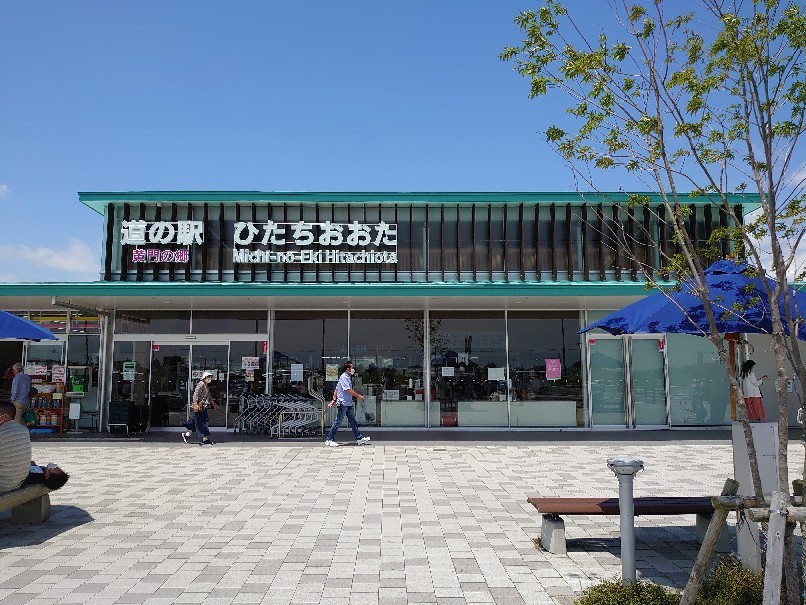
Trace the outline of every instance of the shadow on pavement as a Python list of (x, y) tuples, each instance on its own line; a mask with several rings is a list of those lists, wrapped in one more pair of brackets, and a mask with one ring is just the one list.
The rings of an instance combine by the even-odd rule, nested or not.
[(10, 520), (11, 510), (0, 514), (0, 549), (11, 547), (22, 547), (42, 544), (60, 534), (95, 520), (88, 512), (78, 507), (67, 505), (52, 505), (50, 518), (42, 524), (12, 524)]

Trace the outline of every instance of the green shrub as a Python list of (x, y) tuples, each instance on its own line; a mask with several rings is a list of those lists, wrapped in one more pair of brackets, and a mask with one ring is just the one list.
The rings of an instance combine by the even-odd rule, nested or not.
[(621, 580), (614, 580), (603, 582), (585, 590), (576, 602), (576, 605), (679, 605), (680, 598), (679, 594), (671, 591), (659, 585), (646, 581), (639, 581), (633, 584), (622, 585)]
[(695, 605), (762, 605), (763, 591), (763, 573), (757, 573), (742, 567), (741, 563), (732, 557), (723, 557), (711, 573), (706, 577), (700, 590)]

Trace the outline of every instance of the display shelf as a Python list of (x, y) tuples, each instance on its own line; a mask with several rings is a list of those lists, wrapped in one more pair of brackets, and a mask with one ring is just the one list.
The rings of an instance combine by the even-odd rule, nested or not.
[(64, 394), (62, 391), (62, 385), (58, 383), (37, 382), (32, 385), (40, 391), (31, 398), (31, 409), (36, 416), (38, 432), (62, 432), (64, 429), (65, 416), (64, 409)]

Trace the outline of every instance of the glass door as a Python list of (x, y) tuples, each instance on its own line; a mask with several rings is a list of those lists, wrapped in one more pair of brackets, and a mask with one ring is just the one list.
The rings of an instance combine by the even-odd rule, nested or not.
[[(231, 341), (229, 349), (229, 376), (227, 394), (227, 427), (232, 428), (239, 414), (241, 396), (252, 396), (265, 394), (267, 382), (267, 343), (263, 341)], [(217, 402), (220, 406), (224, 402)]]
[(118, 341), (114, 343), (111, 391), (108, 413), (104, 419), (108, 424), (128, 425), (131, 432), (141, 432), (147, 429), (150, 418), (150, 368), (152, 345), (150, 341)]
[(666, 360), (665, 339), (656, 335), (614, 336), (597, 334), (589, 337), (587, 342), (589, 377), (589, 396), (592, 427), (655, 428), (668, 426), (667, 368)]
[(627, 427), (627, 412), (626, 371), (623, 339), (619, 337), (598, 335), (588, 337), (587, 345), (589, 368), (589, 396), (592, 427)]
[(227, 378), (229, 363), (229, 344), (192, 344), (191, 381), (189, 385), (187, 397), (188, 405), (192, 397), (193, 390), (205, 371), (213, 372), (213, 379), (209, 386), (210, 393), (214, 401), (218, 406), (218, 410), (212, 409), (208, 410), (209, 426), (222, 427), (226, 426), (227, 416)]
[(638, 427), (664, 427), (668, 425), (666, 386), (667, 382), (666, 377), (665, 338), (654, 335), (648, 336), (633, 336), (628, 338), (630, 353), (631, 401), (633, 412), (633, 426)]
[(177, 427), (186, 421), (189, 402), (189, 372), (190, 346), (183, 344), (163, 344), (155, 342), (152, 346), (150, 396), (149, 402), (151, 426), (158, 427)]

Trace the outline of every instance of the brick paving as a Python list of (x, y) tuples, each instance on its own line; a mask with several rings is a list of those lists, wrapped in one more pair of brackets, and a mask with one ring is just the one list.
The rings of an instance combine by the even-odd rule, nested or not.
[[(183, 445), (178, 441), (126, 442), (34, 442), (34, 457), (40, 463), (56, 461), (73, 475), (67, 486), (52, 495), (52, 519), (43, 525), (10, 525), (9, 513), (0, 514), (0, 603), (168, 604), (177, 603), (233, 604), (237, 603), (374, 605), (495, 603), (504, 604), (570, 604), (574, 595), (597, 580), (620, 576), (618, 517), (567, 517), (568, 556), (553, 555), (534, 548), (533, 539), (539, 535), (539, 515), (526, 501), (527, 495), (617, 497), (617, 481), (604, 462), (609, 455), (626, 454), (642, 457), (647, 469), (636, 477), (635, 495), (702, 495), (718, 493), (726, 477), (733, 476), (729, 441), (666, 440), (622, 442), (610, 441), (565, 443), (557, 439), (531, 443), (500, 441), (456, 441), (442, 444), (394, 442), (390, 436), (364, 447), (324, 448), (321, 443), (229, 442), (207, 447)], [(694, 516), (637, 517), (638, 576), (681, 588), (695, 557)], [(793, 477), (804, 454), (797, 443), (789, 448)]]

